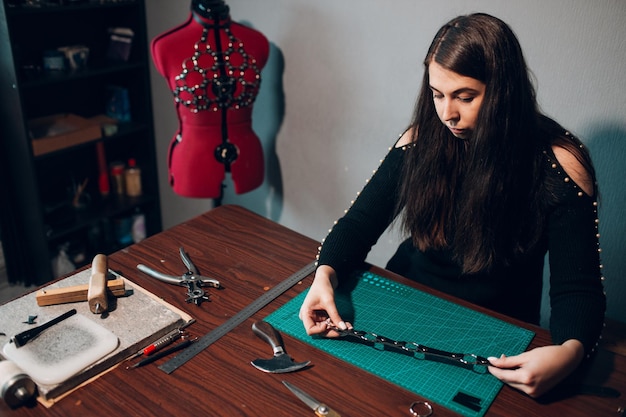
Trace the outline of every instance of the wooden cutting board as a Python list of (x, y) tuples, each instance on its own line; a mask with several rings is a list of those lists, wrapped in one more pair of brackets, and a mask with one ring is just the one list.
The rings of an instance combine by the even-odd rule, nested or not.
[(68, 318), (46, 330), (33, 340), (18, 349), (14, 343), (6, 343), (3, 349), (4, 356), (13, 362), (30, 376), (38, 384), (51, 385), (60, 384), (102, 358), (116, 349), (119, 343), (118, 337), (110, 331), (79, 313)]

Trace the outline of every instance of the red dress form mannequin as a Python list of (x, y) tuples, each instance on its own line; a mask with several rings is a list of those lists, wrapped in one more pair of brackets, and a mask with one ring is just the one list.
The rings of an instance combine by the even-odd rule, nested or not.
[(156, 37), (151, 43), (153, 60), (158, 71), (166, 80), (174, 96), (179, 123), (178, 131), (170, 143), (168, 154), (169, 181), (175, 193), (185, 197), (221, 199), (225, 171), (230, 173), (238, 194), (253, 190), (262, 184), (264, 177), (263, 151), (259, 138), (252, 129), (252, 107), (260, 86), (260, 73), (267, 61), (269, 53), (269, 43), (265, 36), (258, 31), (231, 21), (228, 7), (220, 0), (193, 0), (190, 15), (186, 22)]

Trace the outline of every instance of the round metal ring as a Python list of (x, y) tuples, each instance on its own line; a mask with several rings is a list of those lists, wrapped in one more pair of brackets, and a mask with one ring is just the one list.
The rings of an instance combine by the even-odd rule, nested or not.
[(409, 412), (410, 412), (412, 416), (419, 417), (427, 417), (433, 414), (433, 408), (428, 402), (422, 401), (414, 401), (409, 408)]

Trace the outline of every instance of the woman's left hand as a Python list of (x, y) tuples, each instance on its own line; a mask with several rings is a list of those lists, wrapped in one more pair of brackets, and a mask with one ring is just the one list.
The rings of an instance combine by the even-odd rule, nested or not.
[(489, 366), (489, 372), (503, 382), (521, 391), (534, 398), (541, 396), (559, 383), (575, 370), (582, 360), (584, 353), (584, 348), (580, 341), (572, 339), (560, 345), (555, 345), (539, 347), (515, 356), (507, 357), (503, 355), (499, 358), (490, 357), (489, 360), (493, 366)]

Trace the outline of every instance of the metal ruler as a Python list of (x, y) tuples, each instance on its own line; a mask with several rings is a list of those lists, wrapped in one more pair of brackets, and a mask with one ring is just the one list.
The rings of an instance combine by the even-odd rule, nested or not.
[(188, 347), (181, 353), (158, 367), (168, 374), (170, 374), (233, 329), (250, 317), (255, 313), (289, 289), (294, 285), (315, 271), (315, 262), (312, 262), (301, 269), (263, 294), (224, 323), (213, 330)]

